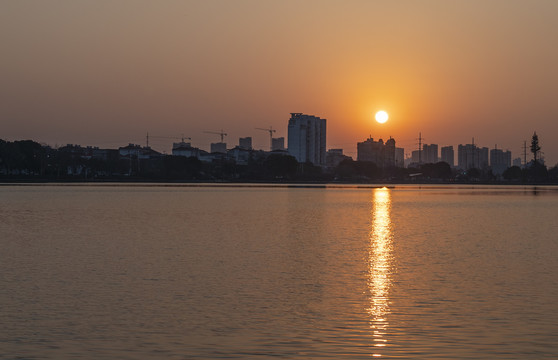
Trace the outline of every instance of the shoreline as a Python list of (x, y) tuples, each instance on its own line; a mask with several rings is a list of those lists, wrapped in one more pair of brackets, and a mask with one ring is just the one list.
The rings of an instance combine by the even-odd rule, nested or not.
[(418, 186), (422, 185), (443, 186), (449, 185), (462, 186), (472, 186), (476, 185), (483, 186), (552, 186), (558, 186), (558, 183), (544, 182), (530, 182), (526, 183), (516, 182), (466, 182), (444, 181), (414, 181), (410, 182), (398, 181), (373, 181), (365, 182), (343, 181), (228, 181), (224, 180), (176, 181), (144, 179), (135, 179), (123, 180), (119, 179), (87, 180), (57, 179), (0, 179), (0, 186), (19, 186), (46, 185), (61, 186), (65, 185), (76, 186), (103, 186), (120, 185), (157, 186), (216, 187), (324, 187), (343, 187), (350, 186), (359, 187), (404, 186)]

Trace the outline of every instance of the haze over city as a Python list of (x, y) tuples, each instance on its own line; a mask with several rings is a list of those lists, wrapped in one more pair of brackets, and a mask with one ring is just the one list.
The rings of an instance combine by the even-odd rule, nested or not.
[[(467, 144), (473, 136), (478, 145), (512, 150), (513, 157), (520, 156), (521, 146), (537, 130), (548, 166), (558, 162), (558, 104), (555, 100), (558, 87), (558, 50), (554, 45), (558, 27), (555, 21), (558, 5), (556, 1), (476, 1), (458, 2), (436, 1), (304, 1), (162, 1), (57, 1), (39, 2), (15, 1), (0, 3), (2, 62), (0, 89), (0, 138), (8, 140), (31, 139), (53, 145), (70, 143), (118, 147), (130, 142), (143, 143), (146, 132), (156, 136), (192, 137), (192, 145), (204, 148), (219, 138), (203, 131), (227, 131), (227, 143), (235, 144), (239, 137), (252, 136), (255, 148), (268, 148), (269, 137), (255, 127), (277, 129), (276, 136), (286, 136), (289, 112), (302, 112), (328, 119), (327, 148), (344, 148), (347, 155), (356, 156), (356, 143), (370, 136), (387, 139), (392, 135), (407, 153), (416, 148), (419, 131), (426, 142), (447, 145)], [(385, 124), (374, 122), (374, 113), (384, 109), (391, 116)], [(151, 144), (155, 149), (169, 151), (171, 141)]]
[(271, 359), (456, 359), (526, 360), (558, 359), (558, 220), (558, 0), (0, 0), (0, 245), (0, 359)]

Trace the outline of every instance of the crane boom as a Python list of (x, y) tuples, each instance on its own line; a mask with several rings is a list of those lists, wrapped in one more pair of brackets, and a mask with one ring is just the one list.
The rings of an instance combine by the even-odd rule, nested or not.
[(172, 136), (159, 136), (149, 135), (149, 133), (147, 133), (146, 136), (146, 146), (149, 147), (149, 138), (169, 139), (181, 139), (181, 140), (183, 143), (185, 139), (191, 140), (191, 138), (189, 137), (185, 137), (183, 133), (181, 136), (182, 137)]
[(273, 133), (277, 131), (271, 127), (271, 125), (269, 129), (263, 128), (256, 128), (254, 129), (261, 130), (269, 132), (270, 140), (270, 152), (272, 149), (272, 145)]
[(222, 129), (220, 132), (210, 131), (204, 131), (204, 133), (207, 133), (220, 135), (221, 139), (221, 144), (224, 140), (224, 136), (227, 136), (227, 132), (226, 134)]

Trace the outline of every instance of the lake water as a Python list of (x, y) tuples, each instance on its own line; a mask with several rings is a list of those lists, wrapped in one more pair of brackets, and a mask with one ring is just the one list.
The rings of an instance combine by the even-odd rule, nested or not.
[(558, 189), (550, 187), (397, 186), (388, 188), (360, 187), (215, 186), (110, 185), (0, 186), (0, 359), (184, 359), (255, 358), (368, 359), (374, 357), (408, 359), (558, 359)]

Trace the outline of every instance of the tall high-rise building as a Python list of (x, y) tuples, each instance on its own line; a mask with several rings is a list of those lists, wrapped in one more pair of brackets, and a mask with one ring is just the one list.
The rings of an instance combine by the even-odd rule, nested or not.
[(291, 117), (288, 124), (288, 150), (289, 154), (295, 157), (297, 161), (302, 163), (309, 162), (315, 165), (326, 166), (326, 120), (312, 115), (307, 115), (300, 113), (291, 113)]
[(476, 146), (472, 144), (468, 144), (464, 145), (460, 144), (458, 147), (458, 167), (463, 170), (467, 170), (476, 167), (474, 163), (475, 157), (475, 152)]
[(390, 137), (385, 143), (384, 157), (384, 161), (383, 166), (391, 167), (395, 166), (396, 162), (396, 143), (394, 139)]
[(357, 143), (357, 161), (367, 161), (375, 163), (378, 166), (382, 166), (383, 162), (384, 143), (382, 139), (375, 141), (371, 136), (369, 138), (362, 142)]
[(485, 169), (489, 167), (489, 150), (486, 146), (481, 148), (477, 148), (477, 159), (476, 163), (479, 169)]
[(438, 145), (436, 144), (423, 144), (423, 148), (422, 161), (424, 163), (431, 163), (433, 164), (438, 162)]
[(490, 166), (492, 169), (493, 174), (498, 175), (502, 175), (505, 170), (511, 166), (511, 150), (504, 151), (500, 149), (495, 148), (490, 150)]
[(458, 147), (458, 166), (460, 169), (467, 170), (473, 168), (483, 169), (488, 167), (489, 149), (485, 147), (481, 148), (478, 147), (474, 144), (468, 144), (464, 145), (460, 144)]
[(446, 146), (441, 148), (441, 161), (448, 163), (451, 167), (454, 167), (455, 163), (454, 156), (454, 150), (453, 146)]
[(370, 136), (367, 140), (357, 143), (357, 161), (369, 161), (374, 163), (380, 167), (388, 167), (396, 165), (396, 150), (395, 141), (392, 137), (384, 143), (382, 139), (375, 141)]
[(421, 164), (419, 163), (423, 160), (422, 156), (421, 151), (417, 150), (413, 150), (411, 153), (411, 164)]
[(404, 167), (404, 148), (400, 148), (396, 147), (395, 150), (395, 166), (398, 167)]

